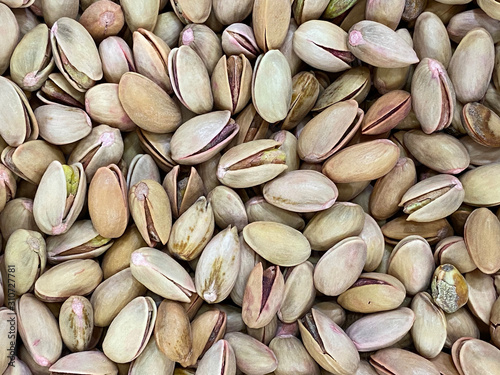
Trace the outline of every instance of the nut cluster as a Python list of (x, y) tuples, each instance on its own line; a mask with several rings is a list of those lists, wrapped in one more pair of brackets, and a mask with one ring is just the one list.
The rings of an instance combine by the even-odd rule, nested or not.
[(500, 1), (485, 0), (0, 0), (0, 374), (7, 375), (240, 375), (498, 375), (500, 370)]

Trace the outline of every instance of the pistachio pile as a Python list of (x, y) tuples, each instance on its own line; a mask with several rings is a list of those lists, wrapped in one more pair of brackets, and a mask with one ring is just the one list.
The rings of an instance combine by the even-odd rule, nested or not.
[(500, 2), (491, 0), (37, 0), (0, 0), (0, 375), (189, 375), (500, 375)]

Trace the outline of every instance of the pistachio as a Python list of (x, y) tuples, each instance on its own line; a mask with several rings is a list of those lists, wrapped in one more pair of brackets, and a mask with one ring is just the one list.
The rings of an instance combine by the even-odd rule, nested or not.
[(465, 375), (469, 375), (477, 373), (496, 371), (500, 362), (500, 350), (487, 342), (472, 338), (465, 337), (458, 340), (452, 347), (452, 355), (455, 366)]
[(59, 326), (64, 344), (73, 352), (81, 352), (87, 349), (91, 339), (94, 325), (93, 322), (93, 311), (91, 303), (85, 297), (77, 296), (71, 296), (62, 304), (59, 316)]
[(195, 4), (187, 0), (170, 0), (171, 5), (177, 16), (184, 24), (193, 23), (204, 23), (210, 15), (212, 4), (209, 0), (203, 0)]
[(471, 138), (481, 145), (489, 147), (500, 147), (500, 117), (494, 111), (479, 103), (468, 103), (463, 107), (462, 116), (462, 122), (465, 129)]
[(400, 22), (405, 6), (406, 1), (402, 0), (391, 1), (389, 2), (381, 0), (367, 0), (365, 12), (365, 16), (367, 20), (375, 21), (385, 25), (394, 30), (395, 30)]
[[(246, 374), (252, 375), (265, 374), (272, 372), (277, 368), (278, 362), (274, 352), (265, 345), (250, 336), (240, 332), (226, 333), (225, 338), (233, 350), (236, 358), (236, 365), (238, 369)], [(254, 359), (259, 357), (259, 362)]]
[(447, 264), (448, 263), (453, 265), (462, 273), (472, 272), (476, 267), (468, 252), (463, 237), (453, 236), (442, 240), (436, 246), (434, 254), (435, 261), (439, 265)]
[(103, 40), (99, 45), (99, 52), (102, 63), (103, 74), (106, 81), (110, 83), (118, 84), (122, 76), (127, 72), (135, 72), (136, 68), (134, 62), (132, 51), (126, 42), (122, 38), (115, 36), (110, 36)]
[(245, 205), (249, 222), (262, 221), (269, 221), (284, 224), (301, 231), (305, 225), (304, 221), (299, 214), (282, 209), (270, 204), (262, 197), (254, 197), (247, 201)]
[(96, 41), (101, 41), (107, 37), (117, 35), (124, 26), (124, 15), (121, 6), (109, 0), (99, 1), (101, 2), (95, 2), (85, 9), (79, 20), (79, 21)]
[(494, 282), (494, 278), (490, 275), (485, 274), (477, 269), (466, 274), (465, 279), (468, 287), (469, 295), (467, 303), (469, 308), (473, 314), (481, 320), (484, 324), (489, 324), (492, 308), (497, 298), (497, 294)]
[(236, 374), (236, 360), (234, 351), (228, 341), (222, 339), (209, 348), (204, 358), (199, 363), (196, 373), (200, 375), (218, 374), (225, 375), (232, 375)]
[(260, 48), (265, 52), (271, 50), (280, 48), (287, 34), (291, 16), (291, 3), (287, 0), (279, 0), (275, 1), (265, 0), (255, 0), (253, 8), (252, 19), (256, 41)]
[(250, 26), (242, 23), (233, 23), (226, 28), (222, 34), (222, 48), (227, 55), (237, 55), (241, 53), (249, 59), (254, 59), (258, 56), (260, 51), (255, 38), (253, 30)]
[(398, 348), (388, 348), (386, 349), (380, 350), (370, 356), (370, 364), (376, 369), (378, 373), (385, 373), (392, 374), (404, 373), (410, 371), (418, 371), (423, 374), (434, 375), (439, 375), (440, 373), (432, 363), (426, 359), (414, 353)]
[(99, 374), (117, 375), (118, 373), (117, 365), (110, 360), (100, 351), (84, 351), (66, 355), (60, 359), (49, 368), (50, 372), (56, 374), (76, 374), (79, 372), (85, 372)]
[(244, 204), (239, 195), (233, 190), (224, 186), (217, 186), (208, 194), (208, 198), (212, 205), (216, 225), (220, 228), (225, 228), (230, 225), (235, 226), (238, 231), (242, 231), (244, 227), (248, 224), (248, 219)]
[(396, 127), (409, 113), (411, 105), (411, 98), (408, 92), (401, 90), (394, 90), (380, 97), (369, 109), (364, 117), (362, 127), (362, 133), (368, 135), (375, 135), (382, 134)]
[(497, 181), (500, 176), (500, 163), (497, 162), (482, 166), (468, 171), (461, 176), (460, 179), (466, 193), (464, 200), (464, 203), (476, 206), (496, 206), (500, 200), (499, 192), (491, 187), (496, 186)]
[(447, 313), (453, 313), (466, 304), (468, 299), (468, 286), (466, 281), (456, 268), (452, 265), (448, 264), (444, 264), (437, 268), (432, 279), (432, 293), (435, 303)]

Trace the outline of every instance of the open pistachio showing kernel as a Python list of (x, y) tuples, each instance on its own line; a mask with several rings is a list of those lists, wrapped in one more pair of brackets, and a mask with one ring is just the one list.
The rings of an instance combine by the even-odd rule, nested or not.
[(234, 352), (228, 341), (221, 339), (208, 349), (205, 356), (200, 361), (196, 373), (199, 375), (236, 375), (236, 360)]
[(253, 29), (248, 25), (241, 23), (234, 23), (230, 25), (223, 31), (221, 39), (222, 47), (224, 51), (227, 55), (239, 55), (240, 53), (244, 55), (249, 59), (254, 59), (259, 55), (260, 51), (255, 39)]
[(236, 135), (239, 130), (239, 126), (231, 117), (231, 112), (226, 110), (224, 111), (216, 111), (194, 117), (182, 124), (172, 137), (171, 142), (171, 158), (180, 164), (187, 165), (192, 165), (201, 163), (210, 159), (223, 149)]
[(281, 306), (284, 290), (285, 289), (283, 276), (278, 266), (272, 266), (264, 270), (260, 261), (254, 268), (250, 274), (247, 282), (242, 305), (242, 318), (246, 325), (251, 328), (260, 328), (266, 326), (273, 318)]
[(97, 257), (103, 253), (113, 245), (113, 240), (100, 236), (93, 226), (92, 221), (88, 220), (76, 221), (71, 228), (66, 233), (56, 236), (49, 236), (47, 239), (47, 255), (49, 263), (59, 263), (71, 259), (84, 259)]
[(162, 297), (181, 302), (190, 302), (190, 296), (196, 291), (194, 283), (191, 277), (183, 267), (167, 254), (158, 250), (151, 248), (140, 248), (132, 253), (130, 262), (130, 266), (133, 276), (140, 282), (150, 290)]
[(466, 280), (454, 266), (449, 264), (445, 264), (440, 266), (435, 270), (431, 285), (433, 298), (436, 304), (440, 307), (447, 313), (453, 313), (466, 304), (468, 299), (468, 286)]
[(355, 57), (349, 50), (347, 44), (347, 33), (338, 26), (330, 22), (319, 20), (311, 20), (301, 24), (294, 34), (293, 45), (294, 52), (305, 62), (315, 68), (330, 72), (339, 72), (350, 68), (350, 64), (354, 61)]
[(242, 53), (238, 56), (233, 55), (228, 57), (222, 56), (213, 71), (211, 79), (212, 90), (214, 97), (215, 108), (219, 109), (228, 110), (233, 114), (239, 113), (247, 104), (251, 96), (252, 68), (248, 59)]
[(62, 17), (55, 22), (52, 27), (50, 39), (55, 62), (60, 71), (73, 87), (79, 91), (84, 92), (90, 88), (103, 77), (102, 65), (97, 48), (94, 41), (88, 32), (80, 23), (73, 19), (66, 17)]
[(265, 139), (261, 140), (256, 140), (241, 144), (233, 147), (221, 157), (217, 171), (217, 178), (224, 184), (233, 188), (243, 188), (255, 186), (266, 182), (272, 179), (287, 169), (285, 152), (280, 149), (281, 143), (270, 139)]
[(298, 145), (297, 149), (299, 157), (306, 162), (316, 163), (324, 161), (345, 146), (354, 136), (360, 127), (364, 117), (364, 112), (358, 107), (358, 103), (351, 99), (333, 104), (309, 121), (302, 130), (298, 138)]
[(471, 138), (478, 143), (484, 146), (491, 147), (500, 147), (500, 117), (491, 109), (480, 103), (474, 102), (464, 105), (462, 113), (462, 123), (465, 129)]
[(176, 219), (186, 211), (198, 198), (204, 194), (205, 190), (202, 180), (195, 168), (191, 166), (189, 173), (187, 173), (188, 168), (182, 168), (179, 166), (175, 166), (167, 175), (164, 180), (162, 185), (165, 189), (169, 198), (174, 218)]
[(306, 314), (303, 318), (298, 320), (299, 327), (304, 345), (309, 353), (321, 367), (330, 372), (341, 375), (346, 375), (355, 373), (359, 365), (359, 355), (354, 344), (344, 331), (328, 317), (320, 311), (313, 308), (310, 313)]
[(411, 108), (411, 97), (409, 93), (403, 90), (393, 90), (382, 96), (376, 100), (366, 113), (363, 120), (362, 129), (362, 133), (368, 135), (377, 135), (382, 134), (394, 128), (404, 119), (408, 116)]
[(230, 293), (237, 279), (240, 266), (240, 245), (236, 227), (228, 227), (213, 237), (203, 250), (196, 266), (195, 279), (196, 291), (207, 303), (218, 303), (225, 299)]
[(395, 374), (403, 374), (411, 372), (429, 375), (439, 375), (441, 374), (433, 364), (428, 360), (412, 352), (398, 348), (387, 348), (378, 351), (370, 356), (370, 364), (376, 369), (378, 374), (390, 375)]
[(210, 310), (203, 313), (196, 317), (191, 324), (191, 329), (193, 338), (192, 343), (192, 352), (189, 358), (189, 363), (195, 363), (202, 359), (212, 346), (216, 345), (217, 342), (224, 337), (226, 331), (227, 315), (224, 311), (218, 310)]
[(440, 174), (424, 180), (411, 187), (402, 197), (399, 206), (403, 208), (403, 212), (410, 215), (406, 219), (410, 221), (429, 222), (444, 218), (456, 211), (462, 203), (465, 195), (463, 187), (458, 178), (451, 175)]
[(77, 163), (70, 165), (63, 165), (55, 159), (48, 167), (40, 181), (33, 203), (33, 214), (37, 225), (42, 232), (51, 235), (58, 235), (67, 232), (76, 220), (83, 207), (87, 190), (87, 183), (85, 174), (81, 163)]
[(167, 193), (159, 183), (153, 180), (142, 180), (129, 189), (128, 198), (128, 202), (131, 215), (144, 240), (152, 247), (159, 243), (166, 244), (170, 235), (172, 223), (172, 213), (170, 204)]
[(83, 93), (75, 89), (66, 79), (61, 73), (51, 73), (45, 81), (39, 91), (36, 92), (36, 97), (46, 104), (60, 104), (74, 106), (80, 108), (84, 108), (85, 93)]
[(147, 344), (153, 332), (156, 320), (157, 312), (157, 307), (152, 298), (148, 297), (137, 297), (127, 304), (114, 319), (107, 331), (102, 346), (104, 354), (115, 363), (124, 363), (129, 362), (138, 357)]

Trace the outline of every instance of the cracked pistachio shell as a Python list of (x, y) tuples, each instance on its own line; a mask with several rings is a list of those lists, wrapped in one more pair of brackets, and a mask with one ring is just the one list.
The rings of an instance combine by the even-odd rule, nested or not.
[(400, 23), (405, 6), (406, 0), (394, 0), (390, 1), (378, 0), (367, 0), (365, 11), (365, 15), (366, 19), (371, 21), (375, 21), (387, 26), (393, 30), (395, 30)]
[(230, 293), (236, 281), (240, 267), (240, 246), (237, 232), (237, 228), (230, 225), (211, 239), (204, 249), (196, 265), (195, 278), (196, 291), (205, 301), (211, 304), (220, 302), (226, 298)]
[(15, 16), (10, 7), (0, 2), (0, 19), (2, 19), (2, 23), (0, 25), (0, 33), (3, 37), (0, 41), (0, 74), (4, 74), (8, 67), (11, 56), (18, 43), (19, 37), (21, 36), (20, 32), (20, 28)]
[(222, 339), (226, 331), (227, 317), (226, 312), (215, 309), (204, 312), (194, 319), (191, 325), (192, 337), (193, 337), (192, 344), (192, 352), (189, 358), (189, 363), (196, 363), (206, 355), (211, 355), (208, 351), (213, 346), (221, 339)]
[(404, 285), (396, 278), (390, 275), (381, 273), (373, 272), (375, 273), (362, 273), (357, 281), (345, 292), (339, 296), (337, 302), (344, 308), (350, 311), (362, 313), (369, 313), (393, 310), (400, 306), (403, 302), (406, 296), (406, 291)]
[(288, 171), (298, 170), (300, 166), (300, 159), (297, 153), (297, 147), (298, 141), (294, 134), (285, 130), (281, 130), (272, 134), (271, 138), (282, 144), (281, 145), (280, 148), (285, 154), (285, 163), (288, 167)]
[(298, 73), (292, 77), (292, 92), (291, 105), (288, 113), (282, 124), (281, 128), (285, 130), (290, 130), (296, 127), (307, 115), (314, 106), (317, 100), (320, 90), (320, 85), (314, 74), (310, 72), (303, 71)]
[(224, 55), (220, 59), (214, 69), (211, 78), (211, 82), (214, 99), (215, 108), (223, 110), (229, 110), (233, 114), (240, 113), (250, 100), (251, 95), (252, 68), (248, 59), (242, 53), (238, 56), (233, 55), (228, 57)]
[(54, 67), (54, 61), (52, 55), (49, 37), (50, 32), (46, 24), (40, 24), (26, 34), (16, 47), (12, 55), (10, 62), (10, 74), (13, 81), (20, 87), (25, 90), (32, 91), (38, 90), (43, 84), (50, 74)]
[(341, 375), (346, 375), (355, 373), (359, 365), (359, 355), (354, 344), (344, 331), (328, 317), (320, 311), (313, 308), (304, 318), (298, 320), (299, 328), (302, 338), (303, 344), (309, 353), (323, 369)]
[(232, 120), (230, 111), (216, 111), (193, 117), (182, 124), (172, 137), (171, 144), (172, 159), (181, 164), (188, 165), (198, 164), (206, 161), (210, 159), (220, 151), (235, 137), (239, 130), (239, 125)]
[(152, 31), (156, 24), (160, 7), (160, 0), (146, 0), (139, 2), (132, 0), (122, 0), (120, 2), (124, 15), (126, 23), (131, 32), (133, 32), (140, 28)]
[(307, 64), (317, 69), (328, 72), (338, 72), (346, 70), (350, 68), (350, 64), (355, 58), (348, 48), (347, 43), (347, 33), (338, 26), (330, 22), (322, 20), (311, 20), (304, 23), (295, 31), (293, 39), (293, 48), (295, 53)]
[(238, 276), (235, 283), (234, 287), (231, 291), (230, 296), (232, 300), (236, 305), (241, 306), (243, 301), (244, 294), (249, 275), (257, 264), (260, 262), (264, 263), (265, 261), (262, 257), (253, 250), (245, 241), (243, 237), (243, 233), (239, 233), (240, 253), (240, 268), (238, 272)]
[(34, 112), (39, 126), (40, 136), (51, 144), (58, 145), (66, 145), (80, 140), (89, 135), (92, 129), (92, 123), (90, 118), (83, 109), (57, 104), (39, 106)]
[(62, 349), (62, 341), (57, 321), (54, 316), (46, 305), (31, 294), (23, 294), (15, 303), (15, 310), (17, 315), (18, 331), (25, 348), (36, 365), (47, 368), (56, 362), (61, 355)]
[(362, 134), (367, 135), (377, 135), (385, 133), (393, 129), (404, 119), (408, 116), (411, 108), (411, 97), (409, 93), (403, 90), (393, 90), (382, 96), (376, 100), (366, 113), (363, 120), (362, 129)]
[(359, 237), (349, 237), (339, 242), (325, 253), (321, 257), (317, 263), (314, 270), (314, 284), (317, 290), (327, 296), (337, 296), (341, 294), (354, 284), (361, 274), (367, 258), (367, 247), (365, 242)]
[(182, 104), (190, 111), (200, 115), (211, 111), (213, 106), (213, 96), (211, 88), (209, 73), (203, 61), (193, 48), (183, 45), (178, 48), (173, 48), (168, 57), (168, 71), (172, 84), (174, 93)]
[(280, 48), (286, 38), (291, 16), (291, 3), (287, 0), (255, 0), (253, 8), (252, 17), (253, 29), (255, 34), (255, 38), (258, 45), (264, 52)]
[(125, 232), (128, 222), (129, 213), (127, 195), (127, 186), (124, 178), (119, 168), (114, 163), (108, 166), (99, 168), (96, 172), (90, 183), (88, 193), (88, 203), (89, 215), (96, 230), (103, 238), (118, 238)]
[(308, 261), (306, 261), (292, 268), (287, 269), (284, 274), (285, 286), (283, 300), (277, 315), (282, 322), (287, 323), (293, 323), (307, 312), (313, 305), (316, 292), (313, 280), (313, 274), (314, 266)]
[(73, 352), (80, 352), (86, 350), (89, 345), (92, 338), (92, 333), (94, 325), (93, 320), (93, 309), (89, 300), (81, 296), (70, 296), (62, 305), (59, 314), (59, 326), (64, 344)]
[(157, 307), (152, 298), (140, 296), (134, 299), (127, 304), (114, 319), (108, 329), (102, 345), (104, 354), (115, 363), (124, 363), (132, 361), (139, 356), (146, 346), (153, 332), (157, 315)]
[(385, 68), (401, 68), (419, 62), (419, 59), (411, 46), (403, 38), (390, 28), (378, 22), (367, 20), (363, 20), (353, 25), (349, 31), (347, 45), (349, 49), (356, 57), (365, 62), (376, 67)]
[(129, 373), (131, 375), (139, 375), (144, 373), (151, 374), (173, 374), (175, 365), (175, 362), (171, 361), (164, 353), (160, 351), (154, 337), (152, 336), (142, 353), (130, 364)]
[(437, 265), (450, 264), (455, 266), (461, 273), (465, 273), (473, 271), (476, 267), (467, 250), (463, 237), (451, 236), (440, 241), (436, 246), (434, 254), (435, 261)]
[(426, 223), (427, 222), (411, 222), (406, 220), (406, 215), (396, 218), (384, 224), (381, 228), (387, 243), (395, 245), (400, 241), (411, 235), (418, 235), (426, 239), (429, 244), (433, 245), (445, 238), (453, 234), (453, 229), (446, 219), (442, 219)]
[(311, 219), (304, 230), (303, 233), (311, 245), (312, 249), (318, 251), (326, 251), (340, 241), (348, 237), (359, 235), (363, 229), (364, 223), (364, 213), (362, 207), (356, 204), (349, 202), (337, 202), (329, 209), (316, 213)]
[(488, 147), (500, 147), (500, 117), (491, 109), (479, 103), (468, 103), (463, 107), (462, 116), (462, 124), (469, 135), (473, 140), (481, 145)]
[(403, 284), (408, 294), (413, 295), (428, 288), (430, 284), (435, 265), (431, 248), (428, 242), (422, 236), (414, 235), (401, 240), (392, 251), (388, 264), (388, 274), (398, 278)]
[(262, 328), (269, 324), (275, 316), (281, 306), (285, 289), (283, 276), (278, 266), (272, 266), (264, 270), (262, 263), (259, 262), (249, 275), (243, 299), (242, 308), (242, 318), (247, 327), (252, 328)]
[(118, 89), (119, 100), (125, 111), (132, 121), (140, 128), (153, 133), (169, 133), (175, 131), (179, 126), (181, 122), (181, 116), (180, 109), (171, 97), (159, 86), (148, 78), (137, 73), (127, 72), (121, 77)]
[(272, 264), (287, 267), (295, 266), (303, 262), (309, 258), (311, 251), (311, 247), (306, 237), (297, 230), (281, 223), (273, 222), (258, 221), (248, 224), (243, 230), (243, 236), (247, 244), (257, 253)]
[(328, 107), (337, 103), (351, 99), (355, 100), (360, 104), (365, 100), (371, 87), (370, 70), (366, 67), (355, 67), (345, 72), (321, 92), (315, 105), (312, 109), (314, 111), (319, 111), (324, 110)]
[(168, 55), (170, 52), (170, 48), (162, 39), (151, 32), (140, 27), (138, 30), (133, 32), (133, 54), (136, 70), (139, 74), (143, 75), (153, 81), (165, 91), (170, 94), (172, 93), (172, 88), (167, 68), (168, 60)]
[(407, 220), (411, 221), (428, 222), (437, 220), (449, 216), (459, 208), (463, 201), (465, 193), (461, 183), (455, 176), (443, 174), (439, 174), (421, 181), (408, 189), (401, 199), (399, 206), (403, 207), (403, 211), (408, 214)]
[(212, 29), (206, 25), (196, 24), (188, 24), (181, 32), (179, 36), (179, 46), (186, 45), (193, 49), (203, 61), (207, 69), (209, 76), (211, 76), (216, 66), (223, 55), (221, 41)]
[(61, 375), (68, 374), (75, 375), (79, 374), (100, 375), (118, 375), (118, 370), (117, 365), (110, 360), (101, 352), (97, 350), (90, 351), (85, 351), (69, 354), (60, 358), (60, 359), (49, 368), (50, 372), (56, 375), (61, 374)]
[(119, 85), (115, 83), (105, 83), (94, 86), (85, 93), (85, 109), (92, 120), (98, 123), (105, 124), (124, 132), (135, 130), (136, 126), (127, 114), (121, 104), (119, 98)]
[[(356, 0), (330, 0), (322, 16), (327, 19), (333, 19), (345, 13), (359, 2)], [(363, 10), (364, 13), (365, 1), (361, 1)]]
[(377, 373), (384, 374), (399, 374), (412, 373), (416, 375), (440, 375), (440, 373), (434, 365), (428, 360), (412, 352), (397, 348), (387, 348), (378, 351), (370, 356), (370, 363), (377, 371)]
[(59, 148), (43, 140), (32, 140), (24, 143), (17, 147), (6, 147), (2, 152), (1, 156), (2, 162), (7, 168), (18, 176), (32, 184), (38, 185), (47, 167), (55, 160), (61, 163), (65, 162), (64, 156)]
[(344, 147), (353, 137), (360, 127), (364, 117), (364, 111), (359, 109), (356, 101), (351, 99), (346, 101), (339, 102), (330, 106), (306, 123), (299, 136), (297, 150), (301, 159), (307, 162), (314, 163), (322, 162)]
[(190, 302), (190, 295), (195, 292), (195, 285), (191, 277), (183, 267), (167, 254), (159, 250), (146, 247), (137, 250), (132, 253), (130, 263), (131, 270), (134, 277), (151, 291), (165, 298), (182, 302)]
[(99, 52), (102, 63), (103, 74), (106, 82), (118, 84), (123, 74), (127, 72), (136, 72), (132, 51), (126, 42), (122, 38), (115, 36), (110, 36), (102, 41), (99, 45)]
[(500, 270), (500, 247), (497, 246), (500, 240), (500, 222), (496, 215), (486, 208), (478, 208), (473, 211), (467, 219), (464, 229), (464, 237), (467, 250), (473, 261), (482, 273), (492, 274)]
[(221, 42), (223, 50), (226, 55), (237, 55), (242, 54), (251, 60), (255, 59), (259, 54), (260, 50), (255, 40), (253, 29), (245, 23), (234, 23), (227, 27), (222, 34)]
[(50, 263), (55, 264), (71, 259), (83, 259), (94, 258), (102, 254), (113, 245), (112, 239), (100, 237), (90, 220), (83, 220), (75, 222), (71, 228), (64, 234), (56, 236), (49, 236), (47, 239), (47, 256)]
[(386, 139), (379, 139), (349, 146), (338, 152), (325, 162), (323, 166), (323, 173), (336, 183), (347, 183), (371, 180), (379, 178), (387, 174), (396, 164), (399, 158), (400, 152), (398, 146), (391, 141)]
[(92, 303), (94, 314), (94, 324), (98, 327), (105, 327), (109, 326), (118, 313), (131, 301), (135, 298), (146, 293), (146, 288), (132, 275), (130, 267), (118, 272), (102, 282), (95, 290), (92, 295), (90, 301)]
[(485, 374), (497, 375), (500, 370), (500, 350), (486, 341), (468, 337), (463, 337), (456, 341), (451, 350), (453, 361), (460, 373), (464, 375)]
[(225, 228), (229, 225), (235, 226), (240, 233), (248, 223), (248, 219), (244, 204), (239, 195), (233, 190), (225, 186), (217, 186), (208, 194), (207, 198), (211, 203), (213, 209), (216, 225), (220, 228)]
[(366, 272), (371, 272), (378, 268), (382, 260), (384, 252), (385, 244), (384, 237), (382, 232), (378, 224), (373, 217), (365, 213), (365, 220), (363, 230), (359, 233), (359, 237), (366, 243), (367, 247), (367, 257), (364, 266), (363, 270)]
[(0, 136), (6, 144), (13, 147), (17, 147), (26, 141), (38, 138), (39, 130), (37, 120), (33, 112), (26, 96), (22, 90), (14, 83), (1, 75), (0, 80), (0, 121), (2, 125), (0, 128)]
[(191, 167), (188, 175), (185, 170), (181, 170), (180, 166), (175, 166), (167, 175), (164, 180), (162, 185), (166, 191), (169, 198), (173, 213), (173, 217), (177, 218), (181, 215), (201, 196), (206, 192), (201, 178), (195, 168)]
[(92, 128), (91, 133), (77, 144), (71, 153), (68, 159), (69, 164), (80, 162), (84, 167), (86, 176), (88, 181), (92, 181), (95, 174), (98, 169), (114, 164), (118, 164), (123, 154), (124, 146), (121, 134), (119, 130), (106, 125), (99, 125)]
[(4, 165), (0, 163), (0, 213), (5, 207), (6, 203), (16, 196), (17, 186), (16, 178), (14, 174)]
[(485, 274), (477, 269), (466, 274), (465, 278), (468, 288), (468, 299), (467, 304), (472, 313), (484, 323), (488, 325), (490, 322), (490, 318), (493, 306), (497, 298), (496, 289), (494, 283), (494, 278), (490, 275)]
[(440, 353), (444, 346), (447, 337), (446, 326), (447, 326), (445, 314), (439, 307), (435, 305), (430, 295), (425, 292), (420, 292), (412, 298), (411, 308), (415, 315), (415, 321), (411, 330), (412, 339), (418, 353), (427, 358), (434, 358)]
[(484, 28), (475, 28), (467, 33), (457, 47), (450, 61), (448, 72), (456, 93), (456, 97), (460, 102), (464, 103), (481, 100), (485, 94), (492, 76), (494, 65), (495, 54), (494, 45), (491, 35)]
[(46, 244), (44, 239), (40, 233), (34, 231), (23, 229), (18, 229), (10, 236), (6, 244), (3, 261), (7, 270), (12, 267), (15, 269), (15, 283), (9, 283), (9, 292), (13, 290), (17, 296), (31, 291), (36, 281), (45, 270), (47, 259)]
[(124, 26), (124, 15), (121, 6), (112, 1), (104, 0), (105, 1), (95, 2), (86, 9), (84, 11), (78, 20), (87, 30), (96, 41), (99, 42), (109, 36), (117, 35)]
[(302, 342), (296, 337), (292, 335), (279, 335), (273, 339), (269, 345), (270, 349), (274, 352), (278, 361), (278, 366), (274, 372), (275, 375), (285, 375), (289, 374), (302, 375), (320, 375), (320, 368), (313, 358), (309, 355)]
[(412, 130), (404, 134), (404, 145), (409, 151), (413, 157), (426, 166), (439, 173), (452, 174), (458, 174), (468, 167), (470, 162), (470, 158), (466, 148), (453, 136), (443, 133), (426, 134), (419, 130)]
[(497, 206), (500, 202), (500, 191), (494, 187), (500, 182), (500, 163), (492, 163), (468, 171), (461, 176), (460, 179), (466, 193), (464, 200), (464, 203), (475, 206)]
[(35, 221), (40, 230), (45, 233), (51, 235), (58, 235), (67, 232), (76, 220), (84, 205), (87, 189), (87, 180), (81, 163), (77, 163), (70, 165), (63, 165), (55, 159), (47, 168), (40, 181), (33, 203), (33, 213)]
[(126, 161), (129, 156), (133, 157), (129, 159), (129, 163), (135, 155), (143, 151), (152, 156), (159, 168), (165, 172), (169, 172), (176, 164), (171, 157), (171, 149), (170, 145), (172, 134), (157, 134), (145, 131), (139, 128), (138, 128), (134, 134), (128, 139), (137, 139), (137, 143), (130, 143), (130, 146), (127, 150), (127, 138), (125, 138), (124, 145), (125, 146), (124, 153), (124, 160)]
[(324, 210), (330, 208), (336, 201), (338, 194), (338, 190), (335, 184), (329, 179), (319, 172), (311, 170), (294, 170), (286, 173), (272, 180), (265, 185), (263, 189), (263, 195), (267, 202), (280, 208), (293, 212), (315, 212)]
[(167, 300), (163, 300), (158, 308), (156, 324), (154, 328), (154, 336), (159, 350), (164, 353), (166, 357), (172, 361), (181, 363), (185, 366), (192, 352), (192, 343), (193, 337), (189, 318), (186, 311), (180, 303)]
[(376, 181), (369, 202), (370, 212), (373, 217), (378, 220), (384, 220), (389, 218), (399, 211), (398, 205), (406, 191), (412, 187), (416, 182), (416, 171), (414, 162), (408, 158), (404, 157), (399, 159), (393, 169), (386, 175)]
[(189, 261), (198, 257), (198, 256), (208, 243), (212, 237), (215, 226), (214, 216), (211, 204), (203, 195), (183, 213), (173, 224), (170, 237), (167, 245), (170, 253), (175, 257)]
[(292, 76), (290, 67), (284, 55), (278, 50), (272, 50), (258, 57), (254, 68), (252, 80), (252, 99), (254, 107), (263, 119), (270, 123), (274, 123), (285, 119), (290, 108), (293, 88), (292, 83)]
[(263, 197), (260, 196), (249, 199), (245, 204), (246, 209), (249, 222), (264, 221), (269, 221), (284, 224), (301, 231), (305, 225), (304, 219), (297, 213), (288, 211), (277, 207), (267, 202)]
[(351, 339), (359, 352), (369, 352), (389, 347), (395, 344), (399, 341), (409, 332), (413, 325), (415, 320), (415, 315), (413, 311), (406, 307), (401, 307), (395, 310), (367, 315), (356, 321), (346, 329), (346, 333)]
[(184, 24), (197, 23), (204, 23), (208, 19), (211, 12), (212, 6), (212, 1), (208, 0), (201, 0), (195, 3), (188, 0), (170, 0), (171, 5), (177, 16)]
[(451, 18), (447, 26), (447, 31), (450, 39), (456, 43), (459, 43), (468, 32), (474, 28), (481, 27), (487, 30), (491, 35), (496, 44), (500, 39), (500, 28), (499, 30), (500, 21), (490, 17), (480, 8), (476, 8), (468, 11), (460, 12)]
[(415, 25), (413, 39), (415, 51), (420, 59), (428, 58), (439, 61), (443, 65), (444, 69), (448, 68), (452, 53), (451, 45), (449, 36), (445, 26), (439, 17), (435, 14), (431, 12), (423, 12), (417, 19)]
[(160, 174), (159, 169), (151, 155), (143, 154), (137, 154), (130, 163), (127, 173), (127, 186), (130, 187), (134, 185), (142, 180), (147, 179), (156, 180), (154, 181), (160, 182)]
[(131, 215), (135, 223), (143, 238), (150, 247), (154, 247), (158, 243), (166, 244), (169, 238), (172, 224), (172, 213), (170, 204), (167, 193), (159, 183), (153, 180), (143, 180), (129, 188), (128, 198), (128, 202)]
[(244, 188), (259, 185), (271, 180), (287, 169), (286, 160), (286, 153), (279, 148), (283, 143), (270, 139), (261, 139), (240, 144), (229, 149), (220, 159), (217, 170), (217, 177), (223, 184), (233, 188)]
[(72, 106), (84, 109), (84, 101), (85, 93), (76, 90), (66, 79), (61, 73), (51, 73), (45, 81), (39, 91), (36, 92), (36, 97), (46, 104), (60, 104)]
[(313, 1), (308, 0), (304, 1), (299, 1), (295, 2), (292, 6), (293, 15), (295, 20), (299, 25), (310, 20), (315, 19), (319, 19), (331, 0), (311, 0)]
[[(251, 375), (267, 374), (274, 371), (277, 367), (278, 363), (277, 359), (273, 351), (267, 346), (250, 336), (240, 332), (226, 333), (224, 338), (230, 345), (234, 352), (236, 359), (236, 364), (238, 369), (246, 374)], [(256, 358), (260, 359), (256, 362)]]
[(103, 77), (102, 65), (97, 48), (93, 39), (86, 29), (77, 21), (71, 18), (65, 17), (61, 17), (52, 25), (50, 39), (56, 65), (64, 76), (74, 88), (81, 92), (85, 92)]
[(38, 298), (45, 302), (61, 302), (73, 295), (87, 295), (94, 291), (100, 283), (102, 279), (102, 271), (99, 265), (96, 261), (88, 259), (73, 259), (54, 266), (41, 275), (35, 283), (35, 293)]
[(196, 374), (201, 375), (210, 375), (214, 374), (221, 375), (235, 375), (237, 370), (236, 359), (234, 351), (228, 341), (221, 339), (214, 344), (206, 353), (204, 357), (199, 361), (197, 371), (196, 369)]
[(454, 88), (443, 65), (439, 61), (428, 58), (423, 58), (415, 70), (413, 76), (411, 85), (412, 101), (412, 108), (424, 132), (428, 134), (445, 129), (452, 123), (456, 100)]

